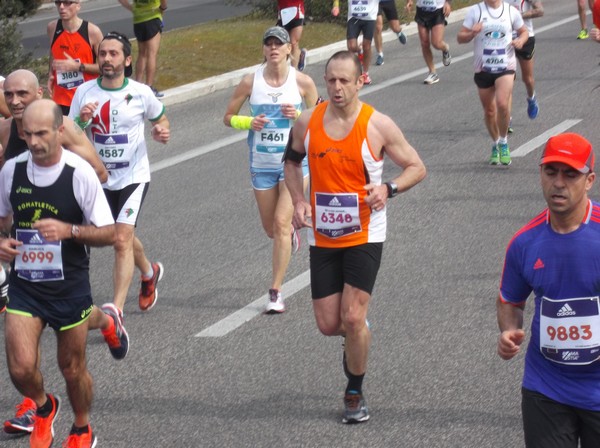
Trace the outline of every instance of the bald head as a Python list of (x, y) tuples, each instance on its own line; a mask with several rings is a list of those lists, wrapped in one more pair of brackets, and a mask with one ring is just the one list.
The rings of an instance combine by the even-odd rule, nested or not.
[(34, 101), (26, 107), (23, 116), (23, 123), (29, 123), (33, 120), (42, 122), (46, 125), (51, 126), (53, 130), (58, 129), (63, 123), (63, 116), (61, 108), (53, 101), (48, 99), (41, 99)]
[(18, 82), (19, 84), (26, 85), (34, 91), (36, 91), (39, 87), (39, 83), (38, 79), (34, 73), (28, 70), (24, 69), (19, 69), (14, 71), (7, 76), (5, 80), (5, 91), (7, 85)]

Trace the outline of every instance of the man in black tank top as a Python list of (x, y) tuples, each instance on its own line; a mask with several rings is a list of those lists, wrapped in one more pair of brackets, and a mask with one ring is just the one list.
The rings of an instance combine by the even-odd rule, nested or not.
[(118, 313), (112, 304), (104, 305), (102, 311), (93, 305), (89, 275), (89, 257), (86, 246), (105, 246), (115, 244), (115, 226), (102, 188), (91, 167), (79, 157), (63, 149), (59, 140), (64, 129), (62, 110), (52, 100), (38, 100), (29, 105), (23, 115), (23, 128), (30, 151), (8, 161), (0, 172), (0, 222), (12, 222), (9, 238), (0, 238), (0, 260), (12, 262), (9, 286), (10, 301), (8, 305), (5, 326), (7, 363), (12, 380), (19, 392), (34, 403), (36, 410), (30, 438), (30, 446), (52, 446), (54, 435), (52, 427), (60, 406), (60, 398), (45, 392), (40, 365), (39, 339), (46, 325), (53, 328), (57, 336), (58, 363), (65, 378), (69, 397), (76, 418), (65, 446), (95, 446), (96, 438), (89, 424), (89, 412), (92, 394), (92, 379), (86, 367), (85, 348), (89, 328), (102, 328), (112, 353), (124, 358), (128, 349), (128, 337)]

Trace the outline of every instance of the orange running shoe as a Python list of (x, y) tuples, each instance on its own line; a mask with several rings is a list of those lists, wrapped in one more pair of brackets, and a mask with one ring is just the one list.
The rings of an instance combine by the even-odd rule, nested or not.
[(51, 402), (53, 407), (49, 415), (45, 417), (40, 416), (36, 412), (33, 430), (30, 437), (30, 448), (48, 448), (52, 445), (54, 438), (54, 431), (53, 424), (59, 414), (60, 406), (60, 398), (49, 393), (47, 396)]
[(16, 406), (17, 411), (15, 417), (4, 422), (4, 431), (9, 434), (30, 433), (33, 431), (35, 416), (35, 414), (37, 407), (34, 401), (27, 397), (24, 397), (23, 401)]
[(82, 434), (75, 434), (72, 429), (68, 439), (62, 444), (63, 448), (94, 448), (97, 443), (97, 439), (95, 435), (92, 431), (91, 427), (88, 423), (87, 432)]
[(142, 276), (141, 281), (141, 287), (139, 295), (139, 306), (142, 311), (149, 311), (156, 303), (158, 296), (156, 285), (162, 278), (164, 271), (163, 265), (159, 261), (152, 264), (153, 274), (152, 278), (145, 280)]

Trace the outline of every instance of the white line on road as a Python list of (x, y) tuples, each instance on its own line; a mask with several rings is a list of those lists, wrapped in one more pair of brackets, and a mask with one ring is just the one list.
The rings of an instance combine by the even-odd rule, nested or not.
[(566, 120), (554, 127), (548, 130), (511, 152), (511, 157), (522, 157), (546, 143), (549, 138), (553, 136), (561, 133), (569, 129), (583, 120), (580, 119), (574, 119), (570, 120)]
[[(234, 330), (246, 322), (263, 313), (268, 299), (268, 295), (264, 295), (258, 299), (239, 310), (231, 314), (225, 318), (195, 335), (195, 337), (220, 337), (225, 335)], [(310, 281), (310, 270), (308, 270), (284, 284), (282, 287), (282, 295), (288, 298), (308, 285)]]

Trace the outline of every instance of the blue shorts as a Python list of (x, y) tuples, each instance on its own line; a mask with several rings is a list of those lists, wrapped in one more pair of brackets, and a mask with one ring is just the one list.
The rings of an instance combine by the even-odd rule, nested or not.
[[(283, 167), (278, 170), (265, 170), (250, 168), (251, 179), (252, 185), (255, 190), (270, 190), (279, 184), (277, 183), (284, 181), (284, 172)], [(308, 177), (308, 166), (305, 159), (302, 165), (304, 178)]]
[(9, 286), (9, 302), (7, 306), (7, 313), (30, 317), (35, 317), (39, 318), (56, 331), (66, 331), (83, 323), (90, 317), (93, 307), (92, 295), (87, 295), (66, 299), (40, 299), (26, 294), (21, 290), (13, 286)]

